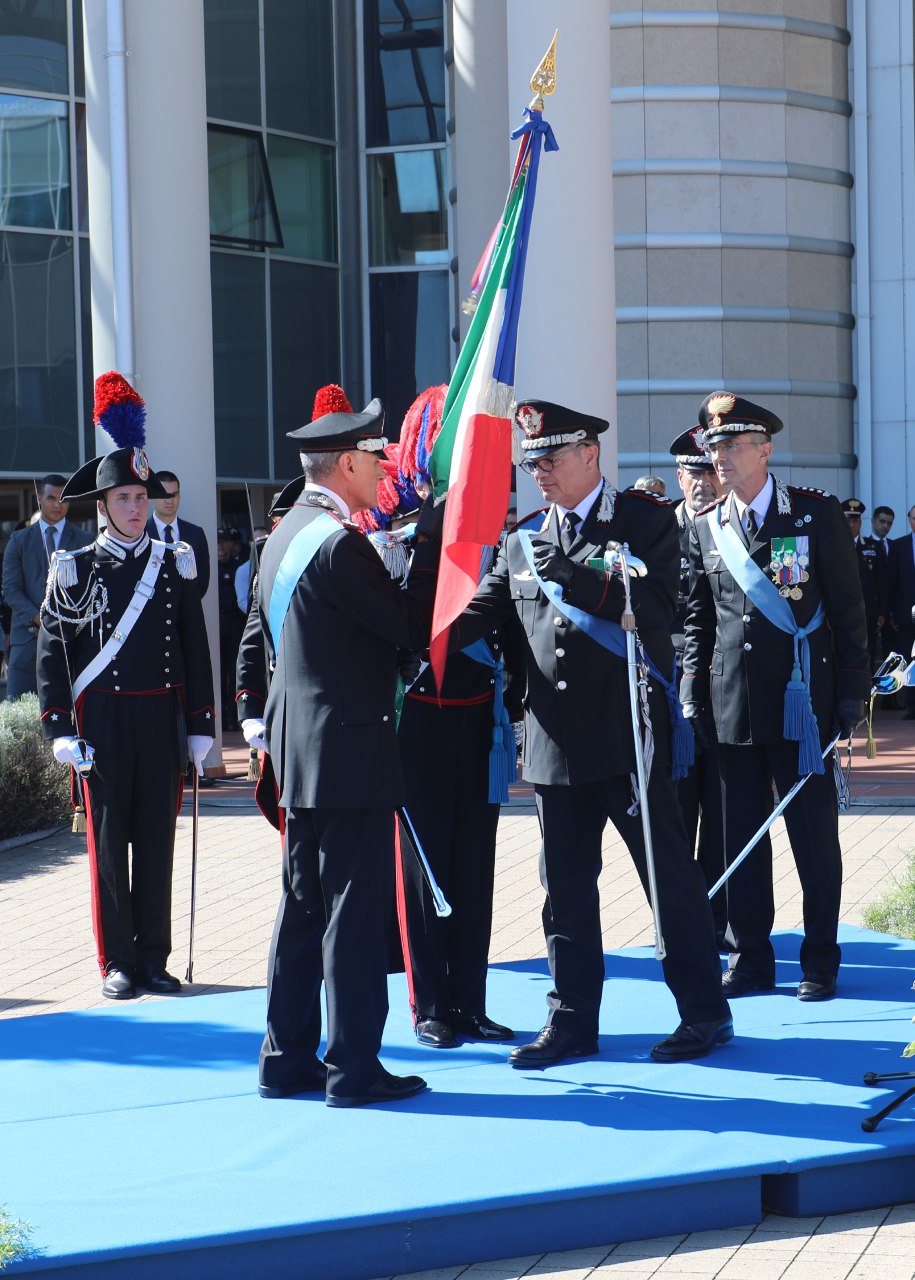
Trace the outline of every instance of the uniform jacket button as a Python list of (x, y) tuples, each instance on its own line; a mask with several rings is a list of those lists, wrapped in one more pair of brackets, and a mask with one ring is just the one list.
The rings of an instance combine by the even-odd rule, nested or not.
[(383, 715), (383, 721), (386, 722), (389, 720), (389, 716), (387, 714)]
[(557, 685), (558, 690), (565, 690), (567, 687), (567, 682), (563, 680), (560, 680)]
[(556, 656), (559, 657), (565, 657), (565, 649), (560, 647), (555, 650)]
[(742, 621), (745, 623), (749, 623), (751, 620), (751, 616), (747, 614), (743, 614)]
[(752, 645), (750, 642), (746, 642), (743, 647), (745, 651), (749, 651), (752, 650)]
[(555, 616), (553, 620), (555, 626), (562, 626), (562, 620), (561, 616)]

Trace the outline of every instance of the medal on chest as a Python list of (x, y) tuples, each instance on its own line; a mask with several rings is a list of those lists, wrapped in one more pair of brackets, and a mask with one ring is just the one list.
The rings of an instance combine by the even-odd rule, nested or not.
[(770, 546), (770, 569), (773, 581), (782, 597), (798, 600), (802, 598), (802, 585), (809, 580), (809, 537), (796, 537), (772, 538)]

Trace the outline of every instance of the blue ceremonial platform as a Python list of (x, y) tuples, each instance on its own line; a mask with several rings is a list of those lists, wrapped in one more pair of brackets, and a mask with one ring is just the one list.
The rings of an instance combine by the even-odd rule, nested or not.
[[(777, 993), (734, 1001), (736, 1040), (696, 1064), (662, 1065), (649, 1061), (650, 1047), (676, 1026), (676, 1011), (650, 949), (608, 954), (600, 1055), (529, 1073), (505, 1065), (506, 1047), (468, 1044), (449, 1052), (421, 1049), (413, 1037), (402, 976), (391, 978), (391, 1010), (382, 1057), (390, 1071), (425, 1075), (431, 1089), (399, 1105), (332, 1111), (317, 1095), (267, 1102), (256, 1094), (256, 1065), (266, 1002), (262, 989), (9, 1020), (0, 1029), (0, 1206), (31, 1225), (32, 1254), (7, 1272), (71, 1277), (255, 1280), (259, 1277), (370, 1278), (446, 1265), (756, 1222), (766, 1208), (801, 1215), (837, 1212), (915, 1199), (915, 1106), (906, 1104), (871, 1134), (860, 1123), (893, 1096), (894, 1088), (866, 1088), (863, 1073), (905, 1070), (900, 1051), (912, 1037), (914, 944), (844, 927), (839, 998), (820, 1005), (796, 1001), (798, 935), (780, 934)], [(542, 1026), (549, 980), (543, 964), (524, 963), (491, 970), (488, 1011), (529, 1039)]]

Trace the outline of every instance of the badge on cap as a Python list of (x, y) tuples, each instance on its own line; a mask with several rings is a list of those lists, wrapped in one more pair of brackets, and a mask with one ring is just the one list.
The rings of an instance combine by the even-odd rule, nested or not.
[(712, 425), (716, 427), (721, 426), (721, 415), (730, 413), (734, 408), (736, 401), (736, 396), (729, 393), (713, 396), (707, 403), (707, 411)]
[(545, 424), (545, 413), (536, 410), (530, 406), (522, 406), (517, 410), (516, 417), (519, 424), (527, 437), (537, 437), (543, 432)]
[(145, 451), (141, 448), (134, 448), (130, 460), (130, 467), (134, 474), (144, 483), (149, 480), (150, 469)]

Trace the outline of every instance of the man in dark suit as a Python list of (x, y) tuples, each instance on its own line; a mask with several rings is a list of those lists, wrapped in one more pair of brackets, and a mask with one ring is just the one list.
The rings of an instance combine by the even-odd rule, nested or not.
[[(426, 1087), (418, 1076), (397, 1077), (385, 1071), (378, 1057), (387, 1009), (386, 930), (393, 893), (395, 808), (404, 801), (396, 739), (395, 695), (398, 647), (421, 650), (428, 643), (438, 560), (438, 538), (428, 539), (421, 514), (414, 563), (405, 590), (393, 581), (364, 535), (350, 521), (351, 513), (374, 505), (384, 447), (382, 406), (376, 399), (361, 413), (331, 411), (288, 435), (298, 443), (306, 481), (301, 496), (264, 545), (255, 599), (273, 673), (266, 701), (264, 732), (286, 817), (282, 896), (270, 951), (266, 1034), (260, 1054), (260, 1094), (271, 1099), (319, 1089), (330, 1106), (347, 1107), (405, 1099)], [(261, 652), (244, 697), (246, 730), (260, 710), (255, 684), (264, 677)], [(321, 976), (325, 983), (328, 1017), (325, 1066), (316, 1057), (321, 1038)], [(249, 625), (245, 641), (257, 643)]]
[(855, 544), (859, 577), (864, 601), (868, 635), (868, 645), (872, 671), (877, 667), (876, 657), (877, 637), (884, 623), (888, 607), (888, 568), (886, 554), (880, 541), (861, 534), (862, 517), (866, 509), (865, 504), (858, 498), (848, 498), (841, 504)]
[(204, 529), (184, 518), (178, 519), (178, 511), (180, 504), (180, 482), (176, 474), (168, 469), (156, 473), (162, 488), (167, 496), (151, 502), (152, 512), (148, 521), (146, 531), (149, 536), (169, 544), (180, 541), (188, 543), (193, 549), (197, 567), (197, 577), (201, 598), (207, 594), (210, 578), (210, 552)]
[[(783, 425), (774, 413), (723, 390), (707, 398), (698, 415), (704, 438), (727, 495), (694, 519), (689, 546), (691, 581), (681, 697), (687, 717), (696, 720), (712, 708), (724, 789), (726, 853), (733, 860), (772, 811), (772, 781), (783, 796), (800, 776), (811, 775), (784, 813), (803, 892), (805, 935), (799, 952), (803, 976), (797, 992), (801, 1000), (823, 1000), (834, 996), (841, 953), (836, 941), (842, 877), (837, 802), (832, 766), (822, 764), (822, 748), (836, 732), (847, 737), (862, 719), (871, 681), (864, 608), (853, 545), (839, 501), (820, 490), (787, 486), (767, 471), (772, 437)], [(770, 838), (767, 834), (727, 883), (729, 967), (722, 979), (724, 993), (734, 997), (773, 989), (776, 962), (770, 938), (774, 915)]]
[[(889, 572), (890, 627), (884, 630), (885, 647), (900, 652), (908, 659), (915, 643), (915, 622), (912, 617), (915, 606), (915, 505), (907, 513), (910, 531), (890, 541)], [(910, 687), (905, 690), (906, 704), (905, 720), (915, 719), (915, 688)]]
[[(710, 713), (703, 722), (694, 722), (695, 739), (694, 762), (686, 775), (677, 781), (677, 791), (690, 848), (694, 849), (708, 888), (717, 882), (725, 870), (723, 810), (720, 773), (714, 725)], [(682, 677), (682, 659), (685, 642), (684, 630), (690, 578), (688, 554), (690, 531), (696, 514), (715, 501), (722, 491), (708, 451), (701, 446), (702, 428), (695, 427), (682, 433), (671, 445), (670, 452), (677, 460), (677, 478), (685, 499), (676, 508), (680, 553), (680, 584), (676, 617), (672, 629), (672, 638), (677, 656), (678, 678)], [(723, 887), (711, 901), (718, 947), (723, 950), (727, 916), (726, 891)]]
[(619, 627), (627, 596), (619, 576), (604, 566), (609, 543), (626, 543), (647, 567), (647, 575), (632, 580), (631, 597), (642, 645), (660, 678), (651, 678), (646, 692), (655, 749), (643, 802), (650, 815), (661, 927), (666, 945), (663, 974), (675, 998), (681, 1022), (672, 1035), (654, 1046), (651, 1057), (666, 1062), (700, 1057), (733, 1036), (733, 1027), (720, 984), (720, 964), (703, 876), (688, 846), (671, 775), (672, 751), (671, 712), (677, 713), (671, 628), (676, 604), (679, 560), (674, 504), (647, 491), (618, 491), (600, 474), (598, 437), (609, 422), (547, 401), (521, 401), (515, 416), (524, 433), (522, 466), (534, 475), (548, 506), (508, 533), (495, 567), (452, 632), (451, 644), (462, 648), (497, 622), (517, 614), (521, 624), (527, 680), (523, 754), (524, 778), (534, 784), (542, 830), (541, 878), (546, 894), (543, 922), (552, 980), (547, 1024), (534, 1041), (512, 1051), (508, 1061), (517, 1068), (535, 1068), (598, 1052), (598, 1017), (605, 975), (597, 883), (601, 868), (601, 838), (608, 816), (624, 840), (646, 891), (648, 878), (642, 823), (632, 799), (635, 765), (625, 640)]
[(13, 534), (5, 550), (3, 561), (3, 599), (12, 612), (11, 640), (7, 676), (7, 697), (11, 702), (26, 693), (37, 691), (36, 659), (41, 605), (44, 596), (51, 554), (58, 550), (65, 551), (84, 546), (92, 541), (92, 536), (67, 521), (69, 502), (60, 500), (65, 481), (61, 475), (53, 474), (43, 477), (38, 486), (39, 516), (27, 527)]

